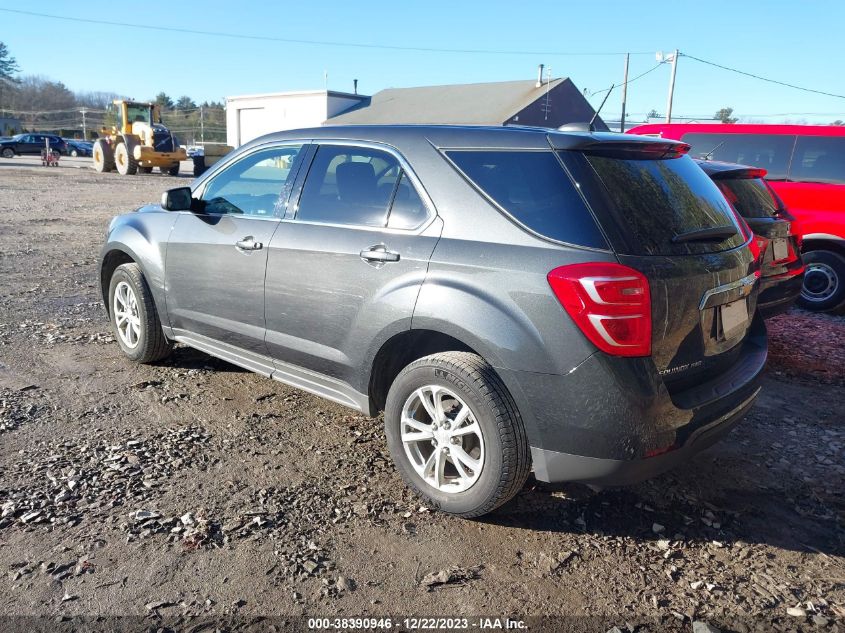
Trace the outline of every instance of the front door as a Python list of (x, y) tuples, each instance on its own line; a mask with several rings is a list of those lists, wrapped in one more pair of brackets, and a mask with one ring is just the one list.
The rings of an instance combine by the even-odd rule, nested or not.
[(264, 280), (269, 243), (279, 224), (283, 204), (289, 192), (285, 184), (295, 176), (296, 160), (302, 145), (276, 145), (256, 150), (246, 155), (206, 181), (195, 195), (199, 199), (198, 212), (180, 212), (168, 242), (165, 271), (166, 278), (168, 319), (176, 337), (205, 337), (198, 340), (207, 345), (209, 338), (255, 355), (266, 356), (264, 306)]
[(283, 371), (288, 363), (343, 381), (362, 393), (367, 389), (359, 383), (360, 368), (373, 344), (410, 327), (414, 305), (441, 228), (429, 201), (424, 202), (417, 183), (395, 154), (382, 149), (338, 144), (320, 144), (312, 161), (297, 205), (296, 216), (282, 222), (270, 245), (266, 283), (267, 348)]

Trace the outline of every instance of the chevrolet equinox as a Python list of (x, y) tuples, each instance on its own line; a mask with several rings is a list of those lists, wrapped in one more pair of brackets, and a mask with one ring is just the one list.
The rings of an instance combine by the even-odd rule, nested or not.
[(112, 219), (100, 263), (101, 292), (120, 348), (130, 360), (146, 364), (165, 358), (175, 341), (373, 416), (383, 410), (387, 446), (405, 483), (434, 507), (468, 518), (490, 512), (518, 492), (531, 470), (540, 481), (579, 481), (598, 487), (633, 483), (668, 469), (725, 435), (753, 405), (767, 351), (764, 325), (756, 310), (760, 259), (750, 233), (709, 177), (686, 154), (688, 146), (677, 141), (603, 133), (453, 126), (361, 126), (297, 130), (263, 136), (239, 148), (188, 187), (166, 191), (160, 203)]

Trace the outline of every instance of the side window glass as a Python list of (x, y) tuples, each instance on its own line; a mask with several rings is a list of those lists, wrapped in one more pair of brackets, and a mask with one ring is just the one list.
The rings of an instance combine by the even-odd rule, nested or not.
[(392, 203), (387, 224), (388, 228), (403, 229), (414, 229), (420, 226), (426, 218), (428, 212), (417, 191), (406, 174), (402, 172)]
[(793, 181), (834, 184), (845, 184), (845, 137), (813, 137), (807, 136), (798, 138), (790, 172), (789, 179)]
[(387, 220), (388, 208), (401, 172), (398, 161), (389, 153), (374, 149), (343, 146), (324, 145), (319, 147), (308, 173), (302, 192), (296, 217), (297, 220), (336, 224), (384, 227)]
[(291, 169), (302, 145), (269, 148), (253, 153), (239, 160), (209, 181), (202, 195), (205, 213), (212, 214), (232, 214), (259, 217), (274, 217), (282, 201), (280, 196), (291, 175)]
[(767, 180), (784, 180), (787, 176), (787, 171), (795, 137), (790, 135), (754, 134), (721, 134), (689, 133), (683, 135), (681, 140), (691, 145), (690, 155), (697, 157), (704, 157), (714, 160), (743, 164), (767, 169)]

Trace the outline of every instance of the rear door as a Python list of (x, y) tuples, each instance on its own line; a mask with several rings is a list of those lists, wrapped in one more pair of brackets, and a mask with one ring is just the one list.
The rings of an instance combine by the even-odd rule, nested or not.
[(688, 156), (664, 158), (614, 154), (613, 150), (599, 149), (594, 153), (560, 152), (562, 159), (584, 192), (621, 262), (645, 274), (649, 280), (652, 302), (652, 356), (658, 371), (667, 383), (705, 379), (720, 372), (737, 360), (749, 331), (756, 306), (758, 263), (746, 243), (749, 238), (718, 188)]
[(189, 337), (197, 335), (233, 346), (254, 354), (265, 356), (264, 284), (268, 247), (278, 226), (289, 190), (286, 185), (294, 179), (302, 144), (266, 146), (249, 153), (210, 178), (194, 196), (200, 199), (198, 212), (180, 212), (168, 242), (165, 272), (166, 277), (168, 318), (177, 335)]
[(270, 242), (266, 283), (267, 348), (282, 370), (289, 363), (345, 382), (362, 392), (367, 387), (358, 383), (361, 365), (373, 345), (409, 328), (414, 305), (441, 227), (430, 201), (406, 162), (391, 149), (372, 145), (323, 142), (318, 146), (298, 196), (298, 202)]

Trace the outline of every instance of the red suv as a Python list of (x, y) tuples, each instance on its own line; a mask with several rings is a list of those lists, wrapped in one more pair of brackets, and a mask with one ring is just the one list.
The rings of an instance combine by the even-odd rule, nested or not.
[(760, 167), (767, 171), (766, 179), (797, 220), (797, 229), (803, 239), (803, 259), (807, 267), (799, 304), (810, 310), (833, 310), (845, 307), (845, 127), (834, 126), (737, 124), (649, 124), (632, 128), (628, 133), (681, 140), (692, 146), (691, 156)]

